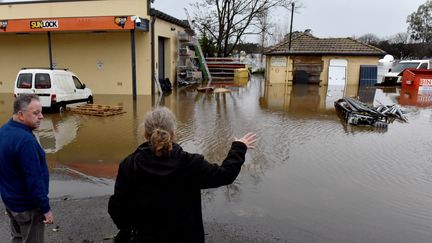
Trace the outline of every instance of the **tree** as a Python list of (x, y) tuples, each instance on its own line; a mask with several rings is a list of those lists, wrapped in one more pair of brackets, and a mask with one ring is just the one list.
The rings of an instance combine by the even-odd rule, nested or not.
[(432, 1), (428, 0), (427, 2), (419, 6), (416, 12), (414, 12), (407, 17), (407, 23), (409, 24), (408, 31), (412, 39), (422, 42), (428, 42), (432, 41)]
[(391, 36), (388, 38), (389, 42), (396, 44), (400, 43), (403, 44), (407, 44), (409, 43), (411, 39), (409, 34), (405, 32), (401, 32), (396, 34), (392, 36)]
[(191, 5), (195, 8), (194, 15), (194, 20), (197, 25), (201, 26), (199, 31), (201, 35), (208, 35), (208, 39), (214, 39), (215, 41), (217, 52), (217, 56), (228, 56), (236, 47), (243, 37), (253, 34), (255, 35), (261, 33), (262, 29), (255, 27), (260, 25), (259, 20), (263, 18), (268, 11), (274, 8), (279, 7), (289, 8), (291, 4), (294, 0), (201, 0), (201, 1)]
[(239, 53), (243, 51), (247, 53), (259, 53), (261, 49), (261, 48), (260, 44), (254, 43), (240, 43), (235, 47), (235, 51), (233, 52), (237, 51)]
[(279, 43), (289, 36), (289, 23), (286, 23), (282, 22), (280, 23), (276, 23), (276, 24), (272, 30), (272, 32), (270, 36), (269, 37), (269, 46), (275, 45)]
[(217, 52), (215, 42), (213, 38), (209, 39), (207, 35), (202, 35), (200, 39), (199, 40), (200, 45), (202, 49), (202, 51), (205, 57), (214, 57), (215, 53)]
[(380, 38), (374, 34), (370, 33), (368, 33), (363, 35), (356, 39), (359, 41), (368, 44), (375, 45), (379, 43), (380, 42)]
[(273, 26), (269, 21), (268, 15), (268, 11), (264, 11), (258, 15), (257, 18), (257, 27), (260, 33), (259, 34), (259, 41), (261, 46), (260, 51), (262, 60), (263, 56), (265, 46), (267, 46), (268, 42), (268, 37), (270, 34), (270, 30)]

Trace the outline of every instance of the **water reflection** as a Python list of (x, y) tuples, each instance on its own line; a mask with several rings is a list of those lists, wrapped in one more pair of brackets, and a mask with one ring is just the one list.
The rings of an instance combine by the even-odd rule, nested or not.
[[(72, 124), (69, 132), (72, 133), (77, 129), (79, 123), (79, 131), (78, 136), (66, 146), (66, 148), (47, 156), (48, 160), (63, 165), (91, 176), (114, 178), (119, 162), (139, 144), (139, 138), (137, 134), (137, 128), (143, 117), (146, 112), (151, 109), (152, 105), (151, 97), (139, 97), (135, 103), (129, 96), (118, 96), (100, 95), (95, 102), (99, 104), (122, 106), (126, 112), (125, 114), (109, 117), (98, 117), (74, 114), (70, 112), (63, 115)], [(59, 114), (49, 114), (47, 118), (56, 119), (62, 119)], [(75, 120), (78, 117), (79, 121)]]
[(70, 143), (76, 138), (80, 124), (80, 117), (76, 115), (72, 114), (64, 114), (66, 115), (59, 116), (45, 115), (44, 119), (42, 120), (39, 128), (34, 133), (39, 142), (44, 149), (47, 154), (55, 153)]
[[(345, 87), (343, 92), (345, 96), (359, 97), (363, 102), (390, 105), (396, 103), (408, 111), (408, 123), (393, 122), (385, 133), (363, 130), (359, 127), (345, 128), (331, 104), (337, 95), (327, 87), (305, 86), (264, 85), (263, 78), (255, 78), (227, 94), (199, 94), (192, 88), (179, 89), (158, 101), (148, 96), (139, 96), (135, 103), (130, 96), (99, 95), (94, 98), (97, 104), (122, 105), (127, 113), (111, 117), (93, 117), (70, 113), (46, 115), (47, 125), (38, 132), (42, 145), (46, 139), (53, 152), (48, 154), (52, 177), (52, 194), (56, 196), (80, 197), (112, 193), (112, 184), (119, 162), (140, 144), (140, 136), (135, 132), (146, 111), (158, 102), (173, 110), (178, 120), (178, 141), (186, 151), (203, 153), (210, 162), (221, 162), (225, 155), (233, 138), (253, 130), (258, 134), (259, 140), (256, 148), (248, 152), (247, 160), (238, 179), (233, 185), (217, 189), (204, 191), (202, 195), (205, 219), (226, 223), (245, 223), (265, 232), (271, 232), (281, 239), (293, 242), (429, 242), (432, 235), (432, 163), (431, 145), (432, 115), (431, 106), (425, 105), (427, 98), (420, 98), (418, 93), (407, 93), (398, 87), (387, 89), (371, 87)], [(11, 94), (0, 94), (0, 122), (4, 124), (11, 115)]]
[(381, 104), (388, 105), (395, 104), (399, 104), (400, 91), (400, 87), (388, 87), (386, 88), (378, 88), (374, 89), (370, 88), (371, 91), (375, 93), (374, 98), (373, 105), (377, 105)]
[(432, 106), (432, 91), (422, 91), (407, 89), (402, 89), (401, 92), (399, 99), (400, 104), (406, 106), (429, 107)]
[[(365, 103), (376, 106), (380, 104), (390, 105), (394, 104), (398, 104), (405, 108), (405, 111), (415, 114), (417, 111), (415, 107), (428, 107), (432, 105), (432, 92), (419, 92), (416, 90), (403, 90), (399, 87), (393, 87), (379, 88), (372, 86), (365, 86), (361, 87), (355, 86), (341, 86), (295, 85), (274, 84), (272, 85), (264, 85), (264, 90), (260, 97), (260, 103), (261, 107), (272, 111), (281, 111), (293, 117), (299, 116), (303, 118), (306, 116), (316, 117), (318, 116), (322, 119), (334, 119), (336, 114), (334, 107), (334, 102), (343, 97), (355, 97)], [(345, 133), (372, 132), (382, 133), (388, 130), (365, 126), (354, 126), (345, 123), (342, 117), (340, 122)]]
[(260, 98), (260, 103), (263, 108), (269, 109), (275, 111), (281, 111), (295, 113), (307, 113), (316, 114), (316, 112), (323, 113), (329, 112), (330, 114), (334, 113), (334, 102), (342, 97), (349, 96), (349, 97), (358, 96), (358, 86), (344, 86), (336, 85), (330, 86), (308, 85), (295, 85), (273, 84), (271, 85), (265, 85), (263, 94)]
[(334, 102), (341, 98), (346, 97), (345, 92), (345, 85), (331, 85), (327, 86), (326, 102), (325, 103), (327, 109), (333, 109), (334, 107)]

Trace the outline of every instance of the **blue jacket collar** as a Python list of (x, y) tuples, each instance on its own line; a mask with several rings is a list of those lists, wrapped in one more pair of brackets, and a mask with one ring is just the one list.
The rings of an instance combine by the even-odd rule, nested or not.
[(13, 120), (12, 118), (11, 118), (8, 123), (11, 126), (23, 129), (27, 131), (32, 133), (32, 129), (30, 128), (26, 125)]

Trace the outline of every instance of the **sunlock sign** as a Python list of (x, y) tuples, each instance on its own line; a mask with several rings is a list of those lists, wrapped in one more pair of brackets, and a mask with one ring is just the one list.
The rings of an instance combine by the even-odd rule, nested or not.
[(420, 86), (432, 86), (432, 79), (420, 79)]
[(33, 29), (46, 29), (50, 28), (50, 29), (54, 28), (58, 28), (59, 27), (58, 22), (58, 20), (42, 20), (38, 21), (30, 21), (30, 28)]

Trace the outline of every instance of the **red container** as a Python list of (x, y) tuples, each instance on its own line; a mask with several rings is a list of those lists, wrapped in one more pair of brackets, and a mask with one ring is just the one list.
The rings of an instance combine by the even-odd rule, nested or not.
[(421, 90), (432, 90), (432, 70), (428, 69), (405, 69), (402, 73), (402, 89)]

